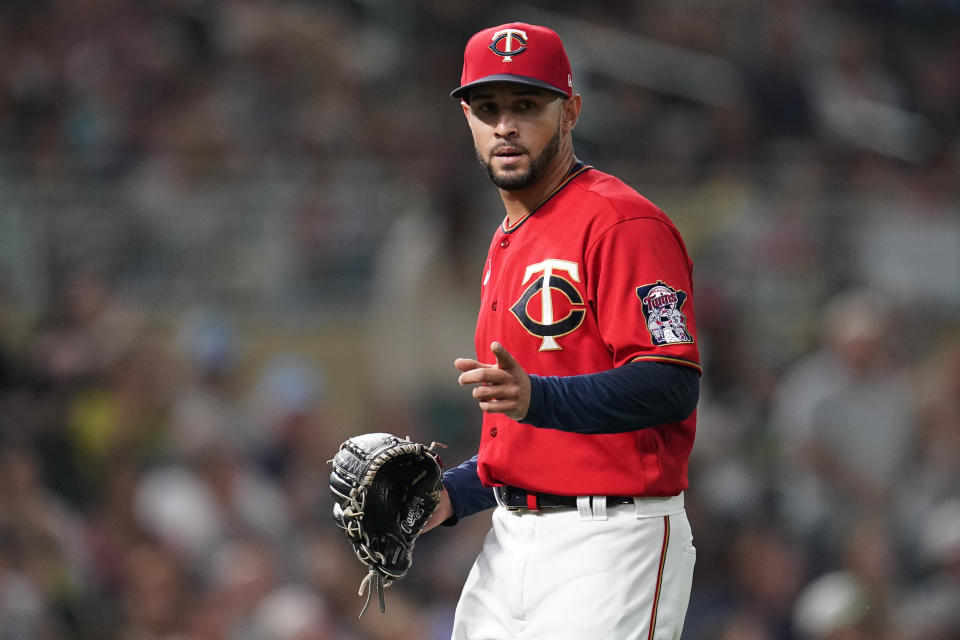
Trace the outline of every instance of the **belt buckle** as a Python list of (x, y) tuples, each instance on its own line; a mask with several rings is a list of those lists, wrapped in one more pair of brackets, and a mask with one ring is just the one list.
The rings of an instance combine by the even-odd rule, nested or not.
[(504, 486), (499, 486), (494, 488), (499, 495), (501, 505), (509, 512), (515, 513), (526, 510), (527, 506), (513, 505), (507, 504), (507, 488)]

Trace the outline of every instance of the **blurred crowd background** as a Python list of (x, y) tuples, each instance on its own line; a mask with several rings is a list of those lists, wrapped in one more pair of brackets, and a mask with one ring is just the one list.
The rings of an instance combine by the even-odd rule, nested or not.
[(471, 353), (482, 258), (503, 207), (475, 161), (459, 107), (447, 94), (458, 84), (463, 44), (478, 29), (516, 19), (552, 25), (566, 41), (585, 109), (574, 140), (581, 160), (617, 175), (659, 204), (679, 224), (694, 262), (699, 335), (705, 369), (687, 502), (699, 556), (684, 640), (957, 640), (960, 628), (960, 4), (954, 0), (644, 0), (512, 3), (427, 0), (4, 0), (0, 16), (0, 640), (437, 640), (448, 636), (453, 607), (489, 522), (488, 512), (423, 537), (410, 575), (388, 591), (386, 616), (373, 611), (357, 622), (361, 568), (329, 516), (328, 461), (346, 436), (382, 430), (445, 443), (448, 467), (472, 455), (478, 439), (479, 412), (456, 382), (453, 358)]

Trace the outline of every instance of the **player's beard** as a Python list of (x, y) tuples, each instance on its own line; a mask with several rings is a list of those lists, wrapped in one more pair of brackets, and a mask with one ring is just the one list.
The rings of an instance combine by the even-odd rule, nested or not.
[(480, 152), (476, 150), (477, 159), (482, 165), (487, 175), (494, 184), (499, 188), (506, 191), (520, 190), (532, 185), (540, 179), (556, 157), (559, 151), (561, 135), (560, 126), (555, 134), (538, 156), (532, 159), (526, 171), (512, 170), (498, 174), (494, 169), (491, 162), (484, 159)]

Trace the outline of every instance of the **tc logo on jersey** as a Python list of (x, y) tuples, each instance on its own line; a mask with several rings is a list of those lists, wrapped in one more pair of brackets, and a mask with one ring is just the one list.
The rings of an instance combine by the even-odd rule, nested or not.
[(492, 37), (492, 43), (488, 46), (494, 53), (503, 57), (503, 62), (512, 62), (512, 56), (522, 53), (526, 50), (527, 35), (524, 31), (517, 29), (509, 28), (495, 32)]
[(645, 285), (637, 288), (636, 293), (642, 303), (647, 326), (652, 338), (654, 345), (660, 346), (668, 344), (694, 342), (686, 327), (686, 319), (681, 309), (687, 298), (687, 294), (682, 291), (678, 291), (659, 281), (657, 283)]
[[(549, 259), (527, 267), (521, 284), (527, 284), (535, 274), (542, 274), (528, 286), (510, 310), (527, 331), (542, 339), (539, 351), (562, 350), (555, 338), (571, 333), (578, 328), (582, 323), (586, 314), (583, 297), (571, 281), (555, 273), (559, 271), (566, 272), (573, 282), (580, 283), (578, 263), (563, 260)], [(559, 292), (564, 298), (558, 301), (565, 301), (569, 307), (565, 316), (557, 320), (554, 296), (554, 291)], [(530, 313), (530, 302), (540, 292), (539, 322)]]

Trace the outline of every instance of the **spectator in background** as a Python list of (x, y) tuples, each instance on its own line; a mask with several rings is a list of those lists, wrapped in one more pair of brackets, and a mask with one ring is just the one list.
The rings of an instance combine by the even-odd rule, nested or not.
[(81, 267), (70, 272), (62, 286), (54, 295), (49, 315), (33, 335), (30, 351), (34, 365), (40, 373), (60, 384), (79, 384), (89, 380), (97, 380), (108, 374), (110, 366), (119, 359), (134, 342), (142, 326), (142, 320), (135, 309), (116, 295), (103, 274), (92, 268)]
[(960, 636), (960, 609), (957, 605), (960, 601), (960, 497), (936, 505), (914, 527), (913, 534), (920, 548), (919, 562), (917, 567), (918, 577), (908, 583), (896, 612), (894, 626), (898, 633), (895, 640), (952, 640)]
[[(16, 425), (18, 432), (28, 431), (31, 444), (37, 448), (43, 468), (43, 476), (56, 492), (80, 503), (90, 500), (102, 481), (103, 464), (113, 449), (130, 444), (136, 448), (144, 443), (150, 428), (146, 425), (154, 416), (149, 405), (156, 388), (145, 379), (162, 369), (159, 360), (144, 363), (150, 344), (139, 342), (143, 335), (143, 319), (139, 311), (117, 294), (105, 274), (95, 268), (81, 265), (68, 273), (54, 292), (44, 316), (26, 337), (23, 359), (33, 394), (33, 406), (21, 412), (22, 423)], [(127, 419), (145, 428), (128, 430)]]
[(898, 530), (904, 540), (909, 541), (905, 548), (909, 562), (922, 564), (922, 541), (916, 536), (917, 525), (942, 505), (960, 500), (960, 339), (945, 338), (936, 342), (931, 355), (921, 366), (915, 387), (918, 391), (919, 417), (918, 432), (905, 475), (911, 480), (898, 486), (897, 498)]
[(132, 547), (125, 555), (124, 571), (126, 576), (125, 587), (122, 594), (124, 624), (120, 628), (120, 637), (144, 640), (167, 640), (180, 636), (184, 629), (184, 614), (189, 603), (189, 581), (183, 567), (169, 549), (156, 543), (143, 542)]
[(247, 413), (255, 420), (256, 434), (249, 454), (258, 468), (285, 493), (285, 508), (291, 521), (309, 519), (315, 515), (317, 507), (328, 499), (328, 459), (340, 442), (336, 437), (336, 431), (331, 429), (326, 411), (327, 393), (324, 373), (317, 365), (301, 355), (289, 353), (276, 353), (262, 366), (245, 402)]
[[(7, 442), (0, 445), (0, 526), (5, 543), (0, 554), (0, 581), (6, 593), (6, 601), (0, 608), (6, 607), (13, 625), (24, 624), (27, 639), (34, 632), (67, 632), (67, 620), (85, 616), (83, 601), (87, 592), (92, 586), (90, 579), (90, 558), (85, 540), (86, 522), (79, 513), (60, 496), (51, 491), (43, 484), (39, 461), (34, 451), (22, 443)], [(51, 610), (61, 610), (64, 619), (46, 615)], [(6, 615), (0, 610), (0, 630)], [(33, 613), (40, 617), (30, 622)], [(19, 637), (15, 632), (10, 638)]]
[(255, 631), (255, 637), (265, 640), (340, 640), (341, 636), (336, 636), (331, 628), (328, 613), (324, 602), (308, 589), (295, 585), (284, 585), (273, 590), (262, 599), (253, 612), (253, 627)]
[(824, 540), (837, 539), (837, 534), (864, 517), (885, 513), (891, 507), (892, 491), (905, 465), (914, 434), (916, 415), (908, 379), (891, 352), (890, 308), (875, 291), (847, 290), (836, 294), (825, 306), (820, 317), (819, 348), (784, 371), (771, 403), (771, 424), (779, 446), (780, 464), (775, 466), (781, 516), (801, 538), (823, 536)]
[(926, 362), (918, 381), (921, 409), (921, 427), (909, 470), (904, 476), (911, 479), (900, 487), (898, 506), (898, 534), (906, 571), (902, 585), (903, 593), (896, 614), (897, 640), (945, 640), (960, 637), (960, 541), (960, 341), (946, 337), (939, 341), (931, 358)]
[(476, 236), (476, 227), (487, 221), (475, 203), (465, 196), (468, 188), (459, 181), (449, 177), (433, 198), (427, 188), (413, 190), (414, 198), (401, 205), (387, 231), (375, 264), (368, 317), (370, 340), (366, 346), (370, 362), (404, 362), (409, 373), (398, 379), (389, 367), (373, 367), (369, 374), (374, 381), (374, 415), (395, 425), (396, 430), (415, 439), (437, 439), (452, 448), (449, 458), (467, 457), (475, 446), (473, 439), (464, 435), (469, 430), (452, 427), (476, 420), (474, 408), (446, 383), (449, 375), (448, 353), (456, 353), (471, 345), (473, 337), (470, 328), (476, 316), (475, 275), (469, 267), (480, 262), (476, 247), (468, 246), (465, 239)]
[(858, 626), (872, 638), (883, 638), (895, 624), (897, 610), (903, 595), (903, 561), (897, 545), (891, 518), (868, 515), (848, 528), (839, 544), (839, 555), (834, 564), (837, 569), (845, 573), (854, 582), (867, 605), (866, 610), (858, 613)]
[(807, 585), (799, 595), (794, 612), (794, 624), (798, 640), (885, 640), (882, 630), (880, 635), (864, 626), (863, 620), (870, 607), (870, 603), (859, 582), (852, 576), (842, 571), (836, 571), (819, 576)]
[(30, 581), (17, 566), (22, 557), (23, 552), (15, 531), (4, 525), (0, 530), (0, 638), (15, 638), (25, 640), (41, 640), (51, 631), (46, 615), (49, 605), (35, 584)]
[(255, 637), (254, 619), (256, 607), (282, 582), (283, 574), (279, 548), (266, 539), (249, 536), (236, 536), (217, 548), (208, 569), (203, 572), (202, 579), (209, 595), (209, 605), (217, 611), (218, 627), (230, 636), (243, 637)]
[(172, 407), (168, 429), (169, 448), (175, 456), (191, 456), (218, 443), (230, 441), (235, 446), (246, 447), (253, 436), (249, 418), (242, 410), (243, 388), (239, 378), (241, 361), (239, 339), (233, 326), (224, 313), (214, 309), (194, 307), (182, 314), (178, 323), (175, 342), (178, 365), (177, 386), (171, 403)]

